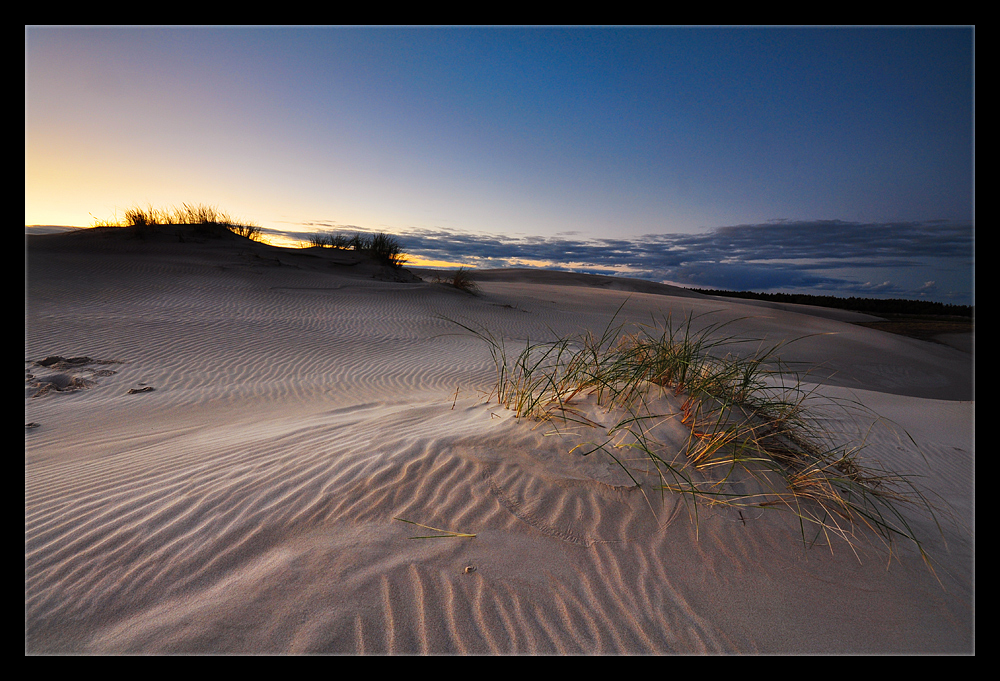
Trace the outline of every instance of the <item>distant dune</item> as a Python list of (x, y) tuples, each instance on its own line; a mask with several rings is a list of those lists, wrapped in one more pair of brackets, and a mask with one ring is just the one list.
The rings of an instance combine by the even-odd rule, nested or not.
[(29, 226), (25, 225), (25, 236), (36, 235), (54, 234), (77, 230), (82, 228), (65, 226), (51, 225), (33, 225)]

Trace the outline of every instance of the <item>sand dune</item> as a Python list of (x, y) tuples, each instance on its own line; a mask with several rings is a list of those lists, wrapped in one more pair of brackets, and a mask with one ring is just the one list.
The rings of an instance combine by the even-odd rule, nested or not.
[[(974, 652), (974, 410), (971, 354), (850, 324), (844, 315), (748, 305), (654, 285), (550, 273), (489, 273), (478, 297), (327, 250), (291, 252), (230, 238), (177, 241), (175, 233), (144, 241), (105, 231), (30, 238), (27, 257), (25, 432), (25, 631), (27, 653), (647, 654), (652, 653), (969, 653)], [(906, 429), (920, 449), (882, 429), (871, 432), (864, 455), (911, 476), (946, 510), (940, 533), (928, 517), (910, 519), (935, 562), (936, 576), (905, 541), (891, 555), (875, 539), (806, 548), (792, 514), (701, 507), (694, 523), (690, 505), (674, 495), (649, 495), (607, 457), (569, 454), (580, 436), (521, 419), (486, 399), (496, 371), (484, 344), (449, 319), (487, 327), (512, 344), (604, 328), (625, 300), (621, 322), (692, 313), (771, 343), (793, 339), (781, 356), (804, 370), (820, 395), (857, 400)], [(430, 531), (396, 518), (476, 537), (411, 540)], [(830, 423), (846, 439), (856, 435), (847, 419)]]

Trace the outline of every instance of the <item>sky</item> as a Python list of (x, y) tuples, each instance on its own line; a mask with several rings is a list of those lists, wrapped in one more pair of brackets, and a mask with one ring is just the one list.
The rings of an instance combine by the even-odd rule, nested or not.
[(89, 227), (137, 205), (206, 204), (261, 225), (269, 241), (293, 244), (318, 231), (386, 232), (397, 237), (415, 265), (490, 267), (537, 266), (625, 275), (701, 288), (924, 299), (974, 305), (974, 29), (970, 27), (724, 27), (251, 27), (27, 27), (25, 31), (25, 225)]

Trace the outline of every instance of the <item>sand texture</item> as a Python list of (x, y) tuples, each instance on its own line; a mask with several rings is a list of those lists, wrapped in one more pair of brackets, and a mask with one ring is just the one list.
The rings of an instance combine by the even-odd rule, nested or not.
[[(974, 416), (972, 355), (962, 350), (851, 325), (851, 313), (744, 304), (667, 287), (548, 272), (489, 273), (478, 297), (329, 250), (290, 252), (231, 238), (126, 237), (125, 232), (97, 231), (29, 238), (26, 265), (25, 404), (25, 636), (27, 653), (652, 654), (731, 653), (974, 653)], [(621, 323), (693, 313), (774, 342), (809, 335), (783, 348), (782, 358), (808, 369), (818, 395), (856, 400), (906, 429), (914, 442), (878, 428), (868, 434), (864, 455), (914, 479), (943, 510), (940, 529), (919, 513), (910, 519), (934, 562), (933, 574), (910, 543), (900, 541), (889, 551), (873, 536), (805, 546), (795, 516), (772, 508), (750, 513), (700, 504), (695, 522), (689, 502), (636, 485), (610, 457), (569, 451), (593, 435), (522, 419), (486, 399), (497, 376), (486, 345), (449, 319), (488, 328), (511, 345), (604, 328), (625, 300)], [(432, 533), (411, 522), (475, 536), (413, 540)], [(831, 419), (830, 429), (855, 438), (856, 423)]]

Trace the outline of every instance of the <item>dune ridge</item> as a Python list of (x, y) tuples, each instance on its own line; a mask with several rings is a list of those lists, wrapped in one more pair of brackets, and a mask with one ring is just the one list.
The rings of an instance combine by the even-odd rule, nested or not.
[[(25, 652), (30, 653), (642, 654), (793, 653), (974, 653), (974, 408), (970, 355), (951, 348), (886, 334), (822, 316), (684, 295), (561, 283), (559, 272), (519, 281), (483, 278), (479, 296), (350, 262), (329, 251), (288, 252), (243, 240), (141, 243), (115, 233), (29, 237), (27, 248), (26, 375), (43, 376), (38, 360), (54, 355), (91, 358), (115, 373), (94, 375), (82, 367), (61, 370), (89, 378), (81, 389), (40, 394), (26, 376), (25, 433)], [(912, 476), (947, 506), (942, 535), (928, 518), (913, 519), (937, 565), (931, 574), (914, 549), (900, 542), (892, 559), (879, 542), (861, 535), (855, 545), (804, 546), (794, 517), (776, 511), (740, 515), (731, 509), (691, 506), (675, 495), (650, 494), (607, 457), (570, 455), (576, 434), (520, 419), (486, 399), (496, 374), (485, 346), (449, 319), (480, 324), (516, 343), (603, 328), (625, 300), (622, 321), (642, 323), (657, 315), (704, 314), (771, 342), (810, 335), (788, 346), (783, 358), (802, 365), (821, 394), (858, 400), (904, 427), (920, 445), (920, 452), (881, 430), (871, 432), (865, 455)], [(472, 538), (410, 539), (424, 531), (394, 518), (476, 535)], [(834, 420), (830, 425), (852, 438), (854, 424)]]

